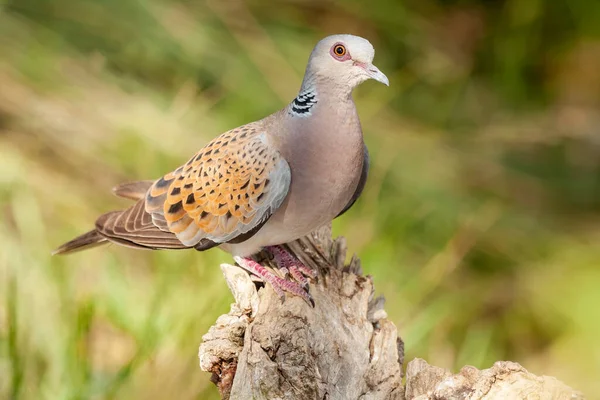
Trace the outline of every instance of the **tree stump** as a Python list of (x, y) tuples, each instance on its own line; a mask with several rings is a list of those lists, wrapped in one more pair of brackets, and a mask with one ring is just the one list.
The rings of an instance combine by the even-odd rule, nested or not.
[[(201, 369), (212, 373), (212, 381), (218, 386), (222, 399), (311, 399), (346, 400), (350, 399), (373, 400), (385, 399), (428, 400), (459, 399), (583, 399), (581, 395), (553, 378), (534, 376), (516, 363), (497, 363), (489, 370), (479, 371), (473, 367), (466, 367), (456, 376), (441, 368), (429, 366), (423, 359), (409, 362), (406, 388), (402, 385), (403, 344), (393, 323), (387, 320), (382, 297), (375, 298), (372, 278), (362, 275), (359, 259), (354, 256), (346, 266), (346, 246), (344, 238), (331, 239), (331, 229), (328, 225), (303, 238), (288, 244), (289, 249), (302, 261), (319, 272), (318, 282), (311, 282), (310, 292), (315, 302), (314, 308), (298, 297), (290, 295), (283, 302), (269, 285), (254, 282), (241, 268), (226, 264), (220, 266), (235, 300), (228, 314), (220, 316), (203, 339), (199, 352)], [(270, 261), (260, 254), (256, 260), (268, 266)]]

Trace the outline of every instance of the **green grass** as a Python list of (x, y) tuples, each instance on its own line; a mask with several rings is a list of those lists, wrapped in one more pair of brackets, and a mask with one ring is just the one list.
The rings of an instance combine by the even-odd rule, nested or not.
[(455, 369), (467, 363), (484, 369), (500, 358), (517, 361), (536, 374), (553, 375), (593, 397), (599, 397), (600, 273), (600, 152), (597, 125), (600, 115), (600, 6), (593, 1), (413, 2), (382, 1), (370, 6), (358, 1), (331, 3), (278, 3), (276, 7), (253, 1), (244, 6), (223, 6), (220, 2), (49, 0), (10, 0), (0, 10), (0, 397), (15, 399), (105, 399), (219, 398), (207, 375), (199, 370), (196, 354), (201, 337), (232, 300), (217, 265), (231, 258), (221, 251), (142, 252), (113, 246), (65, 257), (49, 257), (55, 246), (90, 228), (97, 214), (128, 204), (110, 195), (110, 188), (121, 181), (156, 178), (189, 158), (192, 152), (223, 131), (273, 112), (295, 96), (311, 46), (326, 33), (349, 32), (366, 35), (376, 46), (376, 64), (390, 77), (391, 87), (366, 82), (355, 95), (373, 165), (366, 191), (354, 208), (334, 224), (335, 233), (345, 235), (387, 302), (386, 309), (406, 342), (407, 358), (422, 357), (434, 364)]

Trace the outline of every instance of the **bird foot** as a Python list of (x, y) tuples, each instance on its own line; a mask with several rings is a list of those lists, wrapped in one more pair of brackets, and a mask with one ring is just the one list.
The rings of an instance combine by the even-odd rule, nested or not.
[(276, 246), (267, 246), (266, 249), (273, 254), (274, 260), (278, 267), (286, 274), (288, 274), (305, 288), (308, 288), (309, 283), (307, 277), (313, 278), (317, 277), (316, 271), (306, 266), (292, 254), (282, 246), (278, 245)]
[(314, 301), (305, 288), (296, 282), (282, 278), (278, 276), (270, 270), (249, 258), (243, 258), (235, 255), (234, 259), (241, 267), (260, 278), (265, 282), (269, 282), (282, 301), (285, 299), (285, 291), (296, 295), (302, 298), (310, 305), (314, 307)]

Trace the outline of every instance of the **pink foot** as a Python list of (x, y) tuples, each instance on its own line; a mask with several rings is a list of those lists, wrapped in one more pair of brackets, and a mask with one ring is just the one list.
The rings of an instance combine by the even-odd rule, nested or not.
[(261, 278), (264, 282), (268, 282), (283, 301), (285, 298), (285, 291), (296, 295), (304, 299), (309, 304), (314, 308), (314, 301), (308, 292), (301, 286), (298, 283), (284, 279), (276, 275), (272, 272), (255, 261), (249, 258), (243, 258), (238, 256), (234, 256), (234, 260), (243, 268), (253, 274)]
[(309, 268), (283, 247), (284, 246), (269, 246), (265, 248), (273, 254), (275, 262), (284, 272), (289, 272), (292, 277), (304, 287), (308, 287), (308, 281), (306, 277), (316, 278), (317, 274), (313, 269)]

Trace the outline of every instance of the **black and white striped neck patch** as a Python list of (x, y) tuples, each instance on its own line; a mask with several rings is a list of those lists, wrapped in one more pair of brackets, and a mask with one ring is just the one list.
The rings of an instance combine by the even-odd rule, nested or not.
[(317, 102), (317, 95), (315, 89), (308, 89), (301, 91), (299, 95), (295, 98), (291, 104), (290, 110), (290, 114), (298, 116), (307, 116), (311, 115), (311, 110)]

